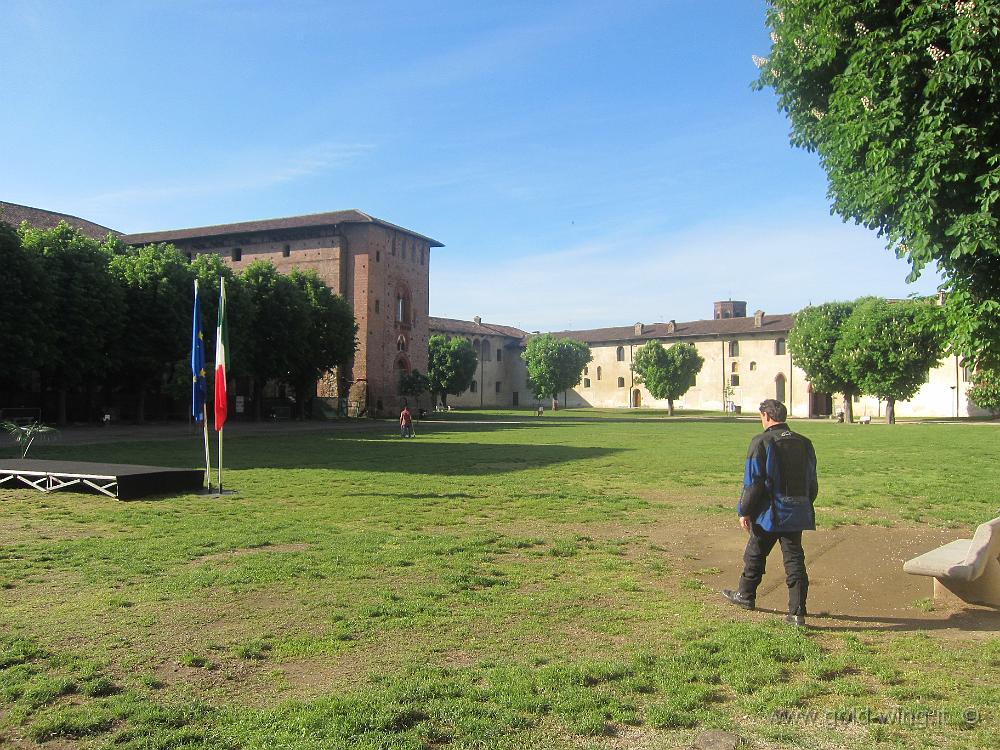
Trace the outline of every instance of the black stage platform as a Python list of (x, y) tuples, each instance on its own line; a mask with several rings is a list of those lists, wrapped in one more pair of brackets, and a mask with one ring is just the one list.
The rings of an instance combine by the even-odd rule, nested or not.
[(203, 488), (205, 473), (203, 469), (184, 469), (165, 467), (49, 460), (15, 459), (0, 461), (0, 488), (26, 487), (48, 492), (65, 489), (84, 492), (97, 492), (122, 500), (157, 495), (200, 492)]

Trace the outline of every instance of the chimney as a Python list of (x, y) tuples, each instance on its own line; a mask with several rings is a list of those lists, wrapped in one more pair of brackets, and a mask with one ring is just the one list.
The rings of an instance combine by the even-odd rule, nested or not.
[(480, 316), (476, 316), (472, 319), (476, 325), (481, 325), (481, 318)]
[(754, 328), (761, 328), (763, 320), (764, 314), (765, 314), (763, 310), (757, 310), (754, 314)]
[(637, 322), (634, 327), (634, 335), (638, 336), (642, 335), (644, 326), (641, 322)]
[(667, 334), (671, 334), (675, 333), (676, 328), (676, 324), (675, 320), (670, 320), (666, 325), (666, 330)]

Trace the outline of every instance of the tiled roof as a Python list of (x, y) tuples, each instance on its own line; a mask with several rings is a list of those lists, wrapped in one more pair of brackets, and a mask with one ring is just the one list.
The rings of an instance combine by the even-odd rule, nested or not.
[(430, 331), (452, 334), (481, 336), (488, 335), (498, 335), (521, 340), (527, 336), (526, 332), (514, 327), (495, 324), (444, 318), (430, 317), (428, 323)]
[(359, 210), (352, 209), (331, 212), (210, 226), (127, 235), (122, 238), (127, 244), (135, 245), (222, 236), (232, 234), (245, 234), (278, 230), (330, 226), (345, 223), (371, 223), (390, 228), (427, 241), (431, 247), (443, 247), (442, 243), (428, 237), (371, 216)]
[(74, 216), (12, 203), (0, 201), (0, 220), (15, 227), (19, 226), (23, 222), (40, 229), (48, 229), (57, 226), (60, 221), (64, 221), (88, 237), (102, 241), (109, 233), (117, 235), (121, 233), (114, 230)]
[(551, 332), (555, 337), (570, 338), (591, 344), (632, 341), (646, 341), (656, 339), (679, 339), (718, 336), (738, 336), (773, 333), (788, 333), (794, 322), (794, 317), (788, 313), (778, 315), (764, 315), (759, 329), (754, 324), (755, 320), (753, 316), (737, 318), (714, 319), (675, 323), (673, 332), (669, 332), (669, 323), (644, 324), (640, 335), (636, 335), (635, 326), (629, 326), (583, 330)]

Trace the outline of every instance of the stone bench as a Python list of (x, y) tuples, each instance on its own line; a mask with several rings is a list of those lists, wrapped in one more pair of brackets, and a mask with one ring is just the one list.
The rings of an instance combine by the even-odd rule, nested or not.
[(934, 598), (936, 602), (947, 602), (956, 598), (964, 602), (995, 607), (1000, 607), (1000, 517), (978, 526), (973, 538), (956, 540), (904, 563), (903, 570), (909, 574), (934, 577)]

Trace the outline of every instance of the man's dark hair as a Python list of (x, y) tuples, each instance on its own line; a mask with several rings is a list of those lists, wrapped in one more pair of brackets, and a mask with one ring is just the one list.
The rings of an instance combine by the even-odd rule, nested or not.
[(759, 412), (768, 416), (773, 421), (781, 423), (786, 421), (787, 415), (787, 408), (781, 402), (774, 399), (766, 399), (760, 403)]

